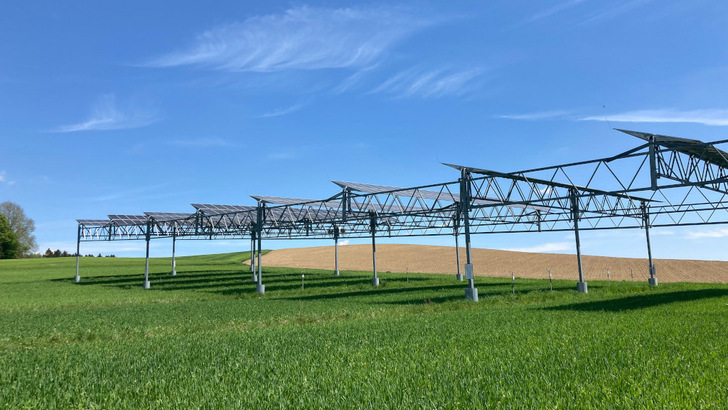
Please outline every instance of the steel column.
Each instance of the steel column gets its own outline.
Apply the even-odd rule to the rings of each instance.
[[[76,283],[80,282],[80,249],[81,231],[81,227],[79,224],[78,229],[77,242],[76,263],[76,272],[74,280]]]
[[[372,283],[373,286],[379,286],[379,279],[377,275],[377,270],[376,247],[376,243],[375,239],[377,219],[376,216],[370,216],[370,226],[372,241],[373,270],[373,274]]]
[[[143,285],[143,289],[150,289],[149,274],[149,264],[150,242],[150,223],[147,223],[146,234],[146,252],[145,271],[144,276],[145,274],[145,279]]]
[[[259,202],[258,205],[257,214],[256,233],[258,243],[257,250],[257,263],[258,273],[257,278],[256,293],[261,294],[265,294],[265,285],[262,284],[262,264],[261,260],[262,238],[263,209],[264,205]]]
[[[650,232],[650,216],[646,204],[642,202],[641,206],[645,231],[647,247],[648,257],[648,264],[650,276],[647,283],[651,286],[658,286],[658,281],[655,275],[655,267],[653,263],[652,255],[651,251]]]
[[[254,229],[251,235],[251,242],[250,265],[250,269],[252,273],[252,281],[257,282],[256,259],[256,235]]]
[[[454,234],[455,238],[456,260],[457,267],[457,271],[456,278],[458,281],[462,281],[463,277],[461,273],[460,260],[458,235],[457,229]]]
[[[174,226],[173,229],[173,233],[172,240],[173,238],[172,247],[172,259],[171,263],[172,267],[171,275],[175,277],[177,273],[176,270],[176,254],[175,256],[176,250],[176,226]]]
[[[657,184],[658,174],[656,154],[655,140],[655,136],[650,136],[648,143],[648,151],[650,171],[650,186],[653,191],[657,189]]]
[[[579,215],[579,204],[576,189],[570,189],[571,209],[572,218],[574,225],[574,230],[576,246],[577,261],[578,265],[579,281],[577,284],[577,291],[583,293],[587,293],[588,291],[587,283],[583,280],[583,272],[580,246],[579,225],[578,227]]]
[[[338,235],[334,237],[335,245],[335,276],[339,276],[340,275],[339,266],[339,260],[338,241]]]
[[[468,286],[465,291],[465,295],[466,299],[476,302],[478,301],[478,291],[474,284],[474,274],[472,260],[469,213],[470,207],[470,192],[471,188],[470,183],[470,174],[463,169],[461,172],[460,184],[461,198],[461,202],[459,203],[461,210],[460,214],[462,215],[464,223],[465,240],[466,246],[466,262],[465,269],[466,277],[468,280]]]

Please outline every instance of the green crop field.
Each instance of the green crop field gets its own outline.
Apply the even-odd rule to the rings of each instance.
[[[178,258],[178,276],[169,276],[169,259],[152,259],[151,290],[142,289],[144,260],[124,258],[82,258],[82,283],[74,284],[75,258],[0,261],[0,406],[8,408],[141,407],[465,408],[481,407],[558,408],[639,407],[724,408],[728,402],[728,285],[664,284],[651,290],[646,283],[589,282],[589,295],[576,293],[574,281],[555,281],[552,293],[548,281],[517,279],[513,295],[510,279],[476,278],[481,300],[477,304],[464,300],[464,284],[447,275],[381,273],[381,287],[372,288],[368,272],[344,272],[337,278],[328,271],[306,271],[303,286],[300,269],[264,268],[265,296],[257,295],[242,253]]]

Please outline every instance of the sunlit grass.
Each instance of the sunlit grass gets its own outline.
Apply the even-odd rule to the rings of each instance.
[[[257,295],[248,266],[240,264],[248,255],[240,253],[178,258],[178,276],[171,277],[169,259],[151,260],[151,290],[142,289],[144,259],[110,258],[82,258],[81,283],[74,284],[75,258],[0,261],[0,406],[11,407],[261,407],[471,407],[494,406],[525,407],[724,407],[728,391],[725,381],[728,352],[728,286],[711,284],[661,284],[658,289],[631,282],[591,282],[588,296],[575,292],[575,281],[554,281],[554,291],[550,293],[548,281],[517,279],[513,295],[510,279],[476,278],[481,300],[477,304],[464,300],[464,283],[455,281],[454,275],[380,274],[381,287],[370,286],[371,272],[344,272],[337,278],[330,271],[264,268],[265,295]]]

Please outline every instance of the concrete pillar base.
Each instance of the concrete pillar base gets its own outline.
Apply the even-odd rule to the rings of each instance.
[[[145,280],[143,284],[143,288],[146,289],[150,289],[150,281],[146,280]]]
[[[373,279],[372,277],[372,286],[379,286],[379,279],[378,277],[374,277]]]
[[[253,274],[252,276],[252,280],[253,282],[257,282],[258,278],[257,274]]]
[[[265,285],[261,284],[257,284],[256,287],[256,293],[260,294],[264,294],[265,292]]]
[[[658,281],[656,277],[652,278],[649,278],[648,281],[649,286],[654,287],[658,286]]]
[[[581,293],[588,293],[588,289],[587,282],[577,282],[577,291]]]
[[[335,276],[340,276],[340,272],[338,270],[336,271],[335,272]]]
[[[478,302],[478,289],[476,288],[466,288],[465,291],[465,295],[466,299],[474,302]]]
[[[177,272],[176,273],[176,269],[173,269],[171,273],[171,276],[176,276]]]
[[[77,275],[74,278],[74,282],[79,283],[81,278],[79,277],[81,276]]]
[[[463,275],[461,274],[456,274],[456,280],[461,281],[463,281]]]

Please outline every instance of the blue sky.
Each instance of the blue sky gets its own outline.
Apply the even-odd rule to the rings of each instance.
[[[189,203],[255,204],[248,194],[322,198],[339,192],[332,179],[402,186],[457,180],[457,172],[438,163],[442,161],[508,171],[612,155],[638,145],[634,138],[610,130],[612,126],[710,141],[728,137],[728,1],[563,0],[553,1],[423,2],[259,2],[217,1],[213,5],[196,2],[3,2],[0,14],[0,200],[16,201],[36,221],[38,246],[74,250],[76,218],[102,218],[109,214],[138,214],[144,211],[192,211]],[[724,251],[728,228],[655,229],[653,249],[656,257],[728,259]],[[481,247],[574,253],[572,235],[558,233],[476,236],[473,245]],[[584,233],[582,241],[585,254],[643,257],[646,252],[641,231]],[[143,254],[142,242],[84,244],[82,251],[130,256]],[[181,254],[247,249],[247,242],[223,241],[208,243],[195,241],[179,244]],[[270,241],[265,248],[329,244],[321,241]],[[452,238],[406,238],[397,242],[452,245]],[[153,244],[153,255],[169,253],[167,240]]]

